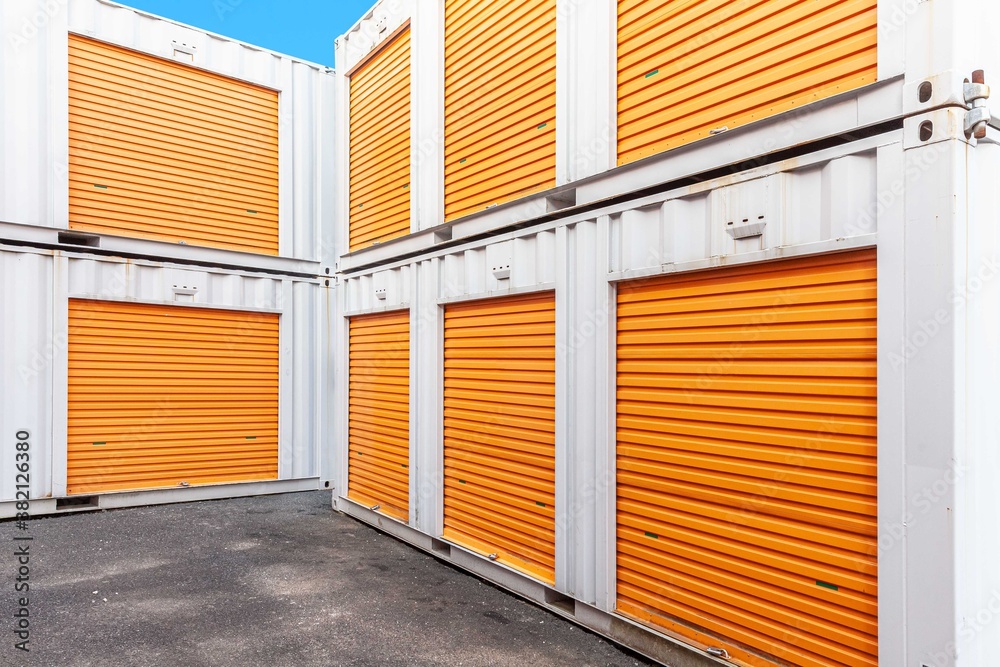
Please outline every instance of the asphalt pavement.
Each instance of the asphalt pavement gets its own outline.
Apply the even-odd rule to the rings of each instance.
[[[0,665],[32,667],[190,666],[521,667],[646,667],[647,662],[582,629],[334,511],[330,508],[330,492],[305,493],[84,513],[31,520],[29,530],[20,532],[12,522],[0,523],[0,549],[8,555],[0,560]],[[17,575],[14,536],[30,535],[30,654],[15,649],[17,599],[25,595],[14,591]]]

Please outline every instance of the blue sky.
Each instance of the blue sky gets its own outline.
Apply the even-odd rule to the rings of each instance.
[[[330,66],[334,66],[333,40],[345,32],[369,9],[375,4],[375,0],[117,0],[123,4],[200,28],[290,55]]]

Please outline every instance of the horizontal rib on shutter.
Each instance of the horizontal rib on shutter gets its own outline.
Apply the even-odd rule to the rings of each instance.
[[[742,3],[729,0],[620,0],[618,6],[618,164],[628,163],[710,135],[711,131],[725,127],[730,129],[877,81],[877,0],[750,0]]]
[[[278,315],[187,307],[70,299],[69,306],[68,437],[68,494],[79,494],[192,485],[277,479],[278,473],[278,396],[279,378]]]
[[[555,133],[556,79],[556,0],[531,0],[511,3],[504,0],[445,0],[445,217],[448,221],[555,186],[556,137]]]
[[[69,181],[70,227],[79,231],[110,234],[273,255],[278,253],[278,93],[182,64],[71,34],[69,38]]]
[[[350,247],[352,251],[409,234],[411,227],[410,163],[411,155],[410,109],[411,103],[410,31],[408,27],[350,76],[350,121],[351,127],[350,150]]]
[[[369,507],[379,506],[381,512],[405,522],[409,521],[409,487],[410,341],[410,314],[408,310],[382,314],[355,317],[350,319],[349,480],[347,497]]]
[[[555,300],[552,292],[448,306],[445,311],[444,467],[444,538],[483,554],[496,554],[497,561],[549,583],[554,583],[555,451]]]
[[[803,667],[868,666],[877,665],[877,289],[875,252],[864,251],[622,283],[618,300],[617,462],[618,532],[618,611],[708,646],[722,646],[746,664],[784,664]]]

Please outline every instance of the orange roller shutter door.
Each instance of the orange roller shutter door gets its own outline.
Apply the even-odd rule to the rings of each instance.
[[[555,299],[551,292],[447,306],[445,313],[444,468],[444,538],[485,555],[495,555],[496,561],[551,584],[555,576]]]
[[[350,250],[354,251],[409,234],[411,229],[411,198],[410,189],[411,133],[410,124],[411,96],[410,31],[407,26],[350,75]]]
[[[77,494],[278,479],[279,344],[279,315],[146,304],[71,299],[69,303],[68,440],[68,493]]]
[[[70,229],[272,255],[278,255],[278,92],[189,66],[72,34],[69,38],[69,209]]]
[[[390,313],[355,317],[350,319],[349,465],[348,498],[369,507],[378,506],[381,512],[405,522],[409,521],[410,381],[410,311],[399,311]]]
[[[710,135],[713,130],[732,129],[877,81],[877,0],[618,0],[618,163],[625,164]]]
[[[556,93],[556,0],[533,0],[514,2],[501,0],[445,0],[445,217],[447,221],[555,187],[556,149],[555,119]]]
[[[618,296],[617,421],[618,612],[709,646],[722,647],[744,664],[813,667],[877,665],[877,289],[875,252],[868,250],[624,283]]]

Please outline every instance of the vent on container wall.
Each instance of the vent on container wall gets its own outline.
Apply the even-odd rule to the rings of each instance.
[[[174,59],[182,62],[193,63],[195,62],[196,47],[183,43],[175,41],[172,41],[173,52],[172,53]]]
[[[505,265],[497,266],[492,267],[492,271],[494,276],[497,280],[508,280],[511,275],[511,267],[509,263]]]
[[[174,284],[172,288],[173,295],[176,302],[193,302],[195,297],[199,290],[198,286],[178,285]]]
[[[99,248],[100,246],[100,237],[95,235],[66,232],[60,232],[58,235],[58,243],[63,244]]]

